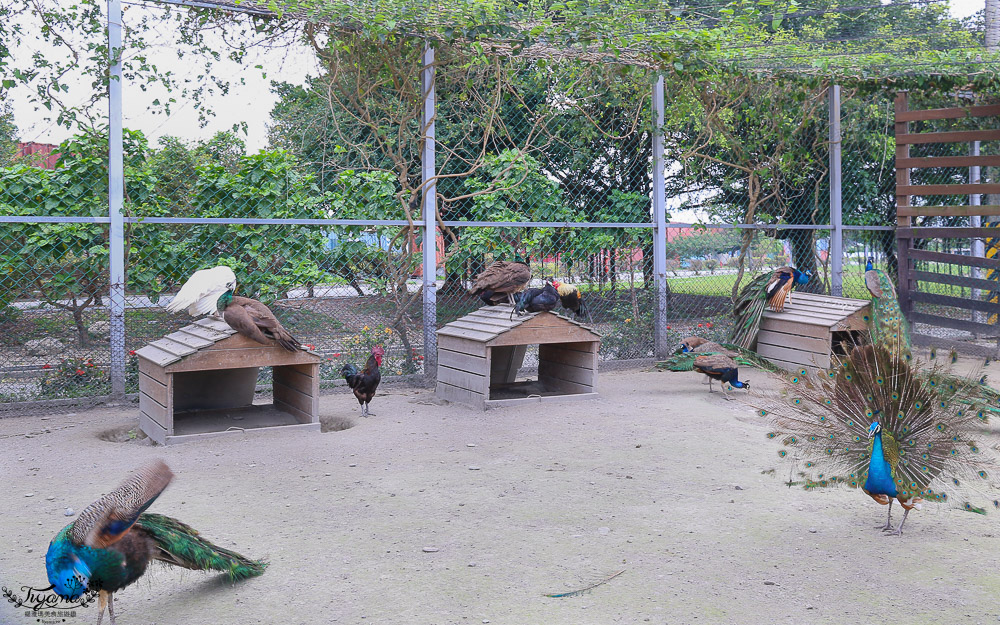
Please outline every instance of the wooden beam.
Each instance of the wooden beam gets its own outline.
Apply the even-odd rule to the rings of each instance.
[[[912,278],[917,281],[929,282],[971,288],[976,288],[989,291],[996,290],[1000,290],[1000,282],[995,281],[948,274],[937,273],[924,271],[912,271]]]
[[[988,238],[1000,238],[1000,228],[995,227],[985,228],[957,227],[908,227],[906,228],[897,228],[897,238],[902,239],[936,238],[949,239]]]
[[[1000,314],[1000,304],[996,303],[977,300],[926,293],[918,291],[911,291],[909,297],[914,301],[957,308],[965,310],[975,310],[990,313]]]
[[[937,327],[941,327],[962,330],[975,333],[984,336],[995,337],[1000,336],[1000,326],[974,322],[955,318],[914,312],[910,314],[909,320],[914,323],[924,323]]]
[[[950,167],[993,166],[1000,166],[1000,155],[981,155],[977,156],[924,157],[899,159],[896,162],[896,168],[927,168]]]
[[[916,196],[939,195],[960,195],[983,194],[993,194],[1000,193],[1000,184],[949,184],[921,185],[899,184],[897,180],[897,187],[896,191],[897,195]]]
[[[905,111],[896,115],[896,121],[916,121],[950,119],[963,119],[971,117],[977,117],[996,116],[1000,115],[1000,105],[987,105],[979,106],[961,107]]]
[[[908,254],[912,245],[912,240],[897,237],[897,274],[899,290],[899,303],[903,314],[907,313],[912,308],[908,295],[913,285],[909,281],[910,262]],[[908,143],[899,141],[909,135],[909,124],[905,117],[908,110],[908,92],[901,91],[896,94],[894,105],[894,114],[895,118],[894,131],[896,140],[895,151],[896,162],[910,158],[910,147]],[[911,181],[909,168],[896,168],[896,185],[897,229],[912,226],[912,220],[910,216],[899,214],[898,209],[909,207],[911,202],[909,195],[901,189],[910,185]]]
[[[939,143],[970,143],[974,141],[985,141],[1000,140],[1000,130],[972,130],[968,131],[957,131],[926,133],[907,133],[902,136],[896,136],[896,143],[909,145]]]
[[[963,205],[959,206],[931,206],[897,207],[897,215],[908,216],[983,216],[1000,215],[1000,205],[980,205],[976,206],[968,205]]]
[[[961,266],[972,266],[993,269],[1000,269],[1000,259],[976,257],[966,255],[945,253],[920,250],[910,250],[909,255],[911,259],[932,262],[951,264]]]

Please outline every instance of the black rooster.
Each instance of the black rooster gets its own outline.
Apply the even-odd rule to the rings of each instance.
[[[359,372],[354,364],[345,364],[341,371],[342,375],[358,400],[362,408],[362,417],[376,416],[368,410],[368,405],[373,398],[381,379],[380,368],[385,351],[381,346],[375,346],[363,370]]]
[[[526,313],[530,313],[546,311],[552,311],[560,302],[559,295],[555,287],[550,283],[546,282],[542,288],[530,288],[523,291],[517,295],[516,305],[514,311],[519,315]]]

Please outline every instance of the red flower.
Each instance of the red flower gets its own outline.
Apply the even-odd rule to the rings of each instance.
[[[418,356],[419,361],[420,360],[424,360],[424,356],[420,355],[422,356]]]
[[[333,357],[339,357],[343,354],[339,353],[333,353]]]
[[[76,369],[77,376],[78,375],[84,375],[85,371],[81,369]]]
[[[700,323],[698,324],[697,325],[698,328],[702,328],[704,324]]]
[[[53,367],[49,364],[44,364],[42,368],[45,369],[50,369]]]
[[[311,344],[305,344],[306,347],[311,350],[316,350],[315,345]]]
[[[667,324],[666,329],[670,330],[672,328],[670,327],[672,326],[668,325]]]
[[[131,350],[127,353],[131,356],[137,355],[136,354],[136,350]]]
[[[709,322],[705,325],[709,328],[711,328],[713,324]]]

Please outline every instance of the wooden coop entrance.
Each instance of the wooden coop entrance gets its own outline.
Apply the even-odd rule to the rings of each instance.
[[[289,352],[277,345],[265,346],[238,334],[221,319],[206,317],[136,351],[139,358],[140,424],[142,431],[159,444],[171,444],[213,436],[275,428],[294,428],[318,431],[319,357],[310,351]],[[273,404],[253,404],[259,367],[271,366],[273,375]]]
[[[796,370],[805,367],[811,370],[826,369],[831,366],[833,353],[843,355],[842,344],[868,342],[866,337],[868,328],[865,316],[870,315],[870,301],[852,299],[794,291],[781,314],[766,309],[762,316],[756,351],[761,356],[778,366],[790,370]]]
[[[910,111],[907,92],[897,94],[895,107],[897,239],[899,300],[902,311],[913,327],[910,336],[914,345],[939,347],[995,358],[1000,350],[1000,247],[1000,155],[979,154],[974,142],[1000,141],[1000,130],[985,128],[993,122],[981,119],[981,129],[911,133],[910,122],[945,124],[952,119],[968,129],[970,119],[1000,117],[1000,105],[974,106]],[[912,173],[923,168],[969,168],[968,184],[913,184]],[[961,156],[925,156],[924,144],[959,144]],[[925,223],[936,217],[959,218],[953,227],[926,227]],[[946,205],[930,205],[929,196],[952,196]],[[916,156],[910,155],[913,145],[921,152]],[[981,183],[991,175],[991,183]]]
[[[487,306],[446,325],[438,331],[438,366],[436,395],[447,400],[471,405],[481,409],[535,402],[596,397],[598,358],[601,336],[593,330],[577,322],[549,312],[535,313],[510,319],[510,306]],[[537,378],[533,380],[517,379],[529,345],[539,345]]]

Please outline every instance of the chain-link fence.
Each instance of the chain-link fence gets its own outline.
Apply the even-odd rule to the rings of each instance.
[[[112,345],[108,132],[105,123],[80,127],[45,160],[24,156],[0,167],[0,341],[0,404],[104,397],[112,394],[112,354],[124,359],[124,392],[135,392],[139,378],[135,350],[193,321],[162,307],[194,271],[224,263],[236,271],[240,294],[263,300],[292,334],[322,356],[322,381],[332,385],[346,362],[362,363],[375,343],[386,347],[384,376],[425,374],[425,329],[451,322],[483,305],[467,290],[477,274],[496,259],[528,258],[534,287],[551,278],[578,287],[586,308],[580,320],[602,333],[602,360],[655,358],[658,335],[665,346],[688,334],[727,339],[734,292],[752,276],[789,263],[814,272],[808,290],[866,299],[863,262],[872,255],[888,269],[893,262],[892,104],[883,96],[845,93],[843,104],[843,228],[831,228],[830,132],[827,89],[756,79],[707,86],[683,80],[668,84],[665,111],[654,111],[650,72],[572,63],[543,65],[510,57],[479,65],[443,48],[435,61],[436,243],[431,250],[422,245],[424,110],[426,90],[420,88],[423,46],[390,38],[382,42],[315,48],[320,72],[298,82],[275,75],[267,139],[251,149],[238,132],[208,132],[192,140],[159,133],[153,122],[139,122],[123,132],[124,343]],[[654,139],[663,137],[666,226],[655,228]],[[656,257],[661,242],[666,285],[665,319],[657,321]],[[428,284],[436,289],[436,318],[425,318],[422,304]],[[424,256],[432,258],[438,272],[429,283],[422,274]],[[834,240],[842,242],[843,258],[831,257]],[[659,112],[666,117],[662,129],[653,122]],[[265,368],[259,384],[270,384]],[[384,71],[365,71],[368,62]]]

